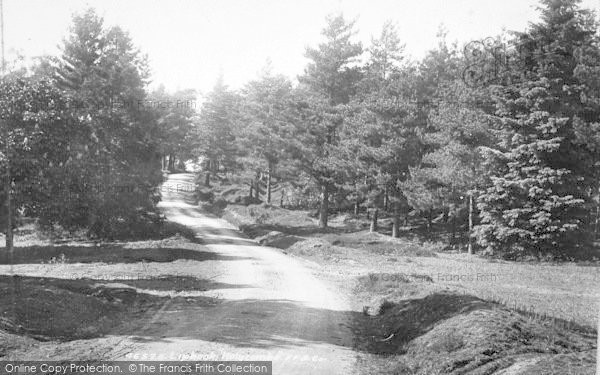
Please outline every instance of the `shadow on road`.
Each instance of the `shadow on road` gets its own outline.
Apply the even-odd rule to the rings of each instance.
[[[156,262],[164,263],[182,259],[197,261],[224,261],[247,260],[252,258],[222,255],[214,252],[179,248],[129,248],[117,245],[106,245],[102,246],[35,246],[15,248],[13,264],[48,263],[56,262],[69,263],[106,263],[110,264],[121,263]],[[11,264],[7,253],[3,248],[0,252],[0,264]]]
[[[163,316],[168,316],[169,321],[161,321],[167,325],[158,330],[149,327],[137,333],[146,342],[167,342],[177,339],[206,341],[224,344],[234,347],[268,349],[304,346],[317,343],[353,348],[355,343],[343,333],[368,317],[353,311],[335,311],[308,307],[295,301],[246,299],[247,300],[226,300],[203,313],[203,325],[193,324],[196,318],[180,310],[178,306],[171,306],[163,312]],[[165,338],[164,332],[169,332]]]
[[[343,331],[366,317],[356,312],[318,309],[305,306],[301,303],[285,300],[223,300],[204,296],[186,297],[156,295],[151,290],[162,292],[169,291],[174,293],[250,287],[246,285],[234,285],[190,277],[178,277],[168,276],[157,278],[126,280],[63,279],[46,277],[0,276],[0,328],[8,332],[27,335],[44,341],[49,340],[67,341],[111,335],[133,336],[135,341],[148,343],[157,342],[169,342],[175,339],[186,339],[222,343],[234,347],[257,348],[281,348],[289,346],[303,346],[313,343],[323,343],[352,348],[354,343],[343,339]],[[202,316],[202,325],[198,320],[198,316]]]

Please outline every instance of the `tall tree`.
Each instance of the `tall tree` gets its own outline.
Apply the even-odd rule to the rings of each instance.
[[[306,139],[314,142],[304,144],[303,148],[314,146],[309,158],[313,162],[302,164],[309,167],[309,174],[313,177],[321,189],[320,227],[327,227],[329,208],[329,195],[336,182],[339,171],[328,166],[332,164],[330,151],[337,142],[337,131],[342,121],[340,105],[347,103],[354,94],[361,74],[358,65],[358,58],[362,53],[362,44],[352,41],[354,34],[354,22],[347,22],[342,14],[327,17],[327,26],[321,31],[326,40],[316,48],[307,48],[305,56],[311,60],[299,80],[313,93],[305,98],[313,97],[309,100],[304,100],[305,116],[310,117],[310,121],[323,121],[311,129],[321,132],[316,140],[312,136]]]
[[[238,163],[237,159],[239,151],[234,129],[238,126],[240,118],[240,97],[235,93],[229,90],[225,84],[222,75],[217,81],[213,90],[208,96],[201,106],[199,115],[195,120],[195,126],[194,133],[195,141],[194,154],[201,157],[205,158],[209,171],[217,172],[221,166],[228,169],[232,169],[236,167]]]
[[[512,84],[505,84],[497,88],[497,116],[502,132],[502,139],[493,153],[501,166],[492,177],[492,184],[480,198],[478,206],[481,211],[482,223],[477,229],[478,242],[490,252],[512,257],[527,254],[551,254],[555,256],[566,256],[585,247],[589,239],[588,210],[592,205],[590,192],[597,184],[599,155],[591,144],[581,141],[580,132],[597,128],[599,113],[597,103],[588,102],[584,96],[588,83],[578,75],[578,66],[599,64],[598,53],[597,25],[590,13],[580,9],[578,0],[542,0],[541,22],[532,25],[528,31],[517,36],[517,44],[521,46],[521,58],[518,65],[520,80]]]
[[[393,22],[389,20],[385,22],[380,35],[378,38],[372,38],[370,47],[368,49],[370,59],[367,65],[367,76],[371,76],[376,82],[383,82],[391,75],[399,72],[401,65],[404,60],[404,46],[401,42],[396,26]]]
[[[64,197],[64,200],[54,199],[54,209],[47,209],[43,218],[45,223],[58,223],[68,228],[86,227],[92,235],[108,237],[138,235],[159,222],[156,189],[162,178],[160,171],[160,155],[157,150],[160,140],[152,137],[156,124],[150,112],[143,105],[146,98],[145,87],[148,76],[145,59],[134,47],[129,35],[118,27],[104,28],[102,19],[91,9],[74,17],[69,36],[65,39],[59,64],[56,70],[57,85],[66,91],[70,101],[72,110],[84,134],[73,142],[71,149],[73,156],[62,168],[56,170],[55,180],[62,183],[53,185],[59,190],[67,190],[67,193],[57,191],[55,197]]]
[[[316,48],[306,48],[305,56],[311,60],[305,70],[305,74],[300,77],[300,81],[310,87],[313,91],[326,97],[332,105],[347,103],[356,90],[356,85],[360,77],[360,70],[358,66],[358,58],[363,52],[361,43],[352,40],[356,33],[355,28],[355,21],[348,22],[342,14],[328,16],[326,20],[327,26],[321,31],[326,40]]]
[[[247,84],[244,91],[244,109],[245,125],[241,128],[241,141],[249,152],[248,164],[265,172],[267,176],[266,201],[270,205],[272,196],[272,179],[276,167],[286,157],[285,150],[286,138],[291,137],[292,129],[289,124],[289,108],[291,104],[292,86],[290,81],[282,75],[275,75],[271,72],[271,68],[267,65],[258,79]]]
[[[175,167],[175,163],[178,157],[181,162],[191,157],[192,147],[192,138],[193,120],[196,115],[196,93],[193,89],[180,90],[174,93],[168,93],[162,85],[156,90],[149,94],[146,106],[155,112],[159,134],[154,135],[161,140],[159,147],[159,151],[163,159],[163,168],[168,169],[172,171]]]
[[[399,223],[402,205],[406,208],[406,200],[400,188],[399,183],[408,177],[408,167],[416,162],[419,154],[418,150],[419,146],[415,132],[417,108],[411,101],[413,93],[410,76],[414,72],[409,65],[402,66],[404,59],[403,53],[404,47],[401,43],[396,26],[388,20],[384,25],[379,38],[372,40],[369,50],[370,59],[367,65],[366,74],[361,86],[362,92],[358,96],[362,101],[362,106],[374,116],[373,125],[378,129],[377,134],[382,139],[365,143],[366,147],[379,147],[382,158],[376,161],[375,167],[378,171],[374,177],[376,187],[371,192],[370,196],[375,198],[373,202],[376,206],[377,196],[383,195],[383,208],[388,210],[391,202],[394,218],[392,232],[393,237],[399,236]],[[374,221],[372,227],[378,226]],[[372,219],[376,222],[376,214]]]
[[[2,78],[0,82],[0,117],[3,129],[2,140],[3,146],[0,152],[0,173],[4,176],[9,176],[10,190],[0,192],[2,201],[6,200],[7,194],[11,194],[11,205],[10,220],[14,223],[15,213],[24,210],[27,215],[36,216],[47,207],[46,202],[51,198],[48,194],[49,183],[55,182],[48,178],[49,170],[55,165],[67,163],[69,156],[69,138],[77,135],[78,129],[75,123],[66,110],[66,96],[47,79],[38,80],[26,77],[21,74],[12,74]],[[4,205],[1,211],[0,225],[6,227],[8,215]],[[7,248],[11,249],[10,237],[7,233]]]
[[[370,206],[377,210],[383,198],[385,209],[391,202],[395,217],[393,235],[398,235],[398,217],[405,201],[398,183],[408,178],[408,167],[418,162],[420,144],[416,130],[418,125],[417,106],[409,100],[411,90],[407,83],[405,74],[398,73],[376,84],[379,88],[362,92],[351,105],[352,111],[341,130],[342,135],[338,154],[351,157],[355,155],[359,158],[357,163],[347,165],[346,170],[353,174],[357,183],[364,179],[368,187],[366,197]],[[378,225],[373,223],[374,228]]]
[[[436,107],[428,116],[428,132],[424,134],[423,140],[428,150],[423,156],[419,166],[411,171],[411,179],[406,186],[406,191],[412,206],[428,213],[427,218],[431,221],[431,211],[443,211],[445,220],[451,220],[452,228],[451,245],[455,242],[457,218],[464,212],[472,212],[473,195],[476,190],[488,185],[485,160],[480,152],[481,148],[493,145],[495,140],[492,124],[488,113],[490,104],[485,103],[486,93],[484,89],[476,90],[466,87],[464,83],[456,81],[440,92],[441,98]]]
[[[440,127],[444,128],[444,124],[432,124],[431,119],[439,110],[447,95],[453,99],[451,90],[447,90],[458,80],[460,69],[460,63],[457,50],[455,45],[449,45],[446,39],[447,32],[441,27],[438,33],[438,45],[427,53],[423,60],[419,62],[414,73],[410,74],[408,81],[411,87],[410,96],[411,101],[416,106],[415,113],[415,136],[412,141],[416,162],[410,165],[404,179],[399,184],[409,206],[415,209],[427,218],[428,227],[431,227],[432,216],[436,210],[442,208],[447,200],[447,195],[436,171],[431,170],[433,160],[428,160],[428,155],[434,152],[438,147],[430,138],[430,134],[438,132]],[[436,157],[431,155],[429,159]]]

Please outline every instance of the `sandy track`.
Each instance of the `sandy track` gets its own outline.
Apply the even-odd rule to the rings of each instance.
[[[355,354],[352,350],[353,338],[349,327],[352,313],[347,302],[329,286],[316,279],[300,261],[289,257],[274,249],[260,246],[244,237],[233,227],[225,221],[200,212],[195,205],[186,202],[186,192],[193,182],[193,175],[187,174],[170,175],[163,191],[163,200],[160,205],[168,219],[191,228],[207,249],[219,255],[219,260],[204,261],[199,264],[213,280],[231,287],[206,291],[202,295],[219,298],[223,301],[210,309],[189,305],[177,306],[170,304],[157,313],[146,333],[140,331],[136,353],[173,353],[184,358],[192,358],[210,355],[223,358],[250,355],[274,361],[274,374],[353,374]]]

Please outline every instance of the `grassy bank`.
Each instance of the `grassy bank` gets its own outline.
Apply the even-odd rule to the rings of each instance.
[[[218,301],[200,295],[203,291],[220,287],[206,276],[204,269],[199,269],[200,262],[214,258],[214,253],[203,251],[203,247],[187,238],[185,228],[179,233],[160,240],[114,242],[92,242],[77,238],[50,238],[31,225],[18,229],[15,239],[15,255],[11,261],[4,249],[0,250],[0,358],[6,360],[27,360],[55,359],[99,360],[125,356],[133,349],[132,342],[126,337],[140,335],[153,329],[152,320],[156,312],[168,305],[175,308],[191,304],[196,307],[211,308]],[[173,234],[178,231],[172,227]]]

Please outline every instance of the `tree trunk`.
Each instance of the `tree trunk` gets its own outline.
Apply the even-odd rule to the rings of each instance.
[[[330,202],[333,203],[334,207],[334,211],[337,211],[338,207],[337,196],[335,191],[334,191],[330,193]]]
[[[388,211],[389,207],[389,192],[387,184],[385,186],[384,192],[384,196],[383,207],[384,211]]]
[[[280,207],[284,208],[283,207],[284,203],[284,197],[285,191],[283,188],[281,191],[280,203]]]
[[[170,154],[169,157],[169,162],[168,167],[169,171],[173,171],[175,166],[175,156],[172,154]]]
[[[456,241],[456,215],[452,215],[451,220],[451,232],[452,230],[450,243],[453,247],[455,245]]]
[[[253,196],[253,192],[254,184],[253,180],[250,180],[249,186],[250,185],[248,197],[251,199]]]
[[[600,358],[600,334],[597,338],[597,358]],[[598,359],[597,361],[597,365],[596,374],[599,374],[600,372],[600,362]],[[597,331],[597,333],[599,328],[600,330],[600,315],[599,313],[598,320]]]
[[[393,204],[394,215],[393,219],[392,236],[394,238],[398,238],[399,236],[399,232],[400,212],[400,204],[396,199]]]
[[[360,197],[358,185],[355,180],[354,186],[355,190],[355,195],[354,210],[354,215],[357,216],[359,215],[360,211]]]
[[[13,217],[12,202],[11,181],[10,166],[7,166],[6,180],[5,183],[6,205],[7,210],[6,225],[6,236],[5,247],[8,252],[10,264],[12,264],[14,255],[13,227]]]
[[[473,218],[473,199],[472,194],[469,194],[469,198],[468,219],[468,254],[473,254],[472,241]]]
[[[430,232],[431,232],[432,228],[433,214],[433,208],[431,208],[428,210],[427,219],[427,231]]]
[[[329,199],[329,188],[327,184],[323,184],[321,187],[321,199],[319,225],[322,228],[327,228],[328,224]]]
[[[378,227],[378,210],[376,207],[373,211],[372,216],[370,227],[370,232],[373,233],[377,231]]]
[[[596,207],[596,213],[594,229],[594,238],[595,240],[599,239],[600,221],[600,189],[599,191],[599,202]]]
[[[5,248],[8,253],[9,262],[11,269],[14,262],[13,219],[12,200],[12,179],[10,167],[10,146],[9,139],[8,124],[4,124],[5,128],[4,139],[5,137],[5,149],[4,151],[6,159],[6,174],[4,184],[6,199],[6,207],[7,211],[6,224]],[[11,299],[12,299],[12,311],[13,319],[17,322],[17,295],[19,286],[18,283],[18,276],[13,274],[13,287]],[[2,9],[0,3],[0,14]],[[3,44],[1,48],[5,48]]]
[[[6,207],[7,211],[6,224],[6,230],[5,247],[8,252],[10,263],[12,266],[14,254],[13,231],[13,221],[12,198],[12,179],[10,167],[10,146],[9,139],[8,124],[5,123],[5,145],[6,169],[6,173],[4,185],[6,197]]]
[[[267,173],[267,179],[266,188],[267,192],[266,200],[267,204],[271,204],[272,192],[272,174],[271,172],[272,168],[270,164]]]
[[[205,187],[210,187],[210,176],[211,172],[209,171],[207,171],[205,175],[205,179],[204,183]]]
[[[254,188],[255,195],[255,199],[258,200],[260,199],[260,186],[258,176],[255,180],[255,190]]]

